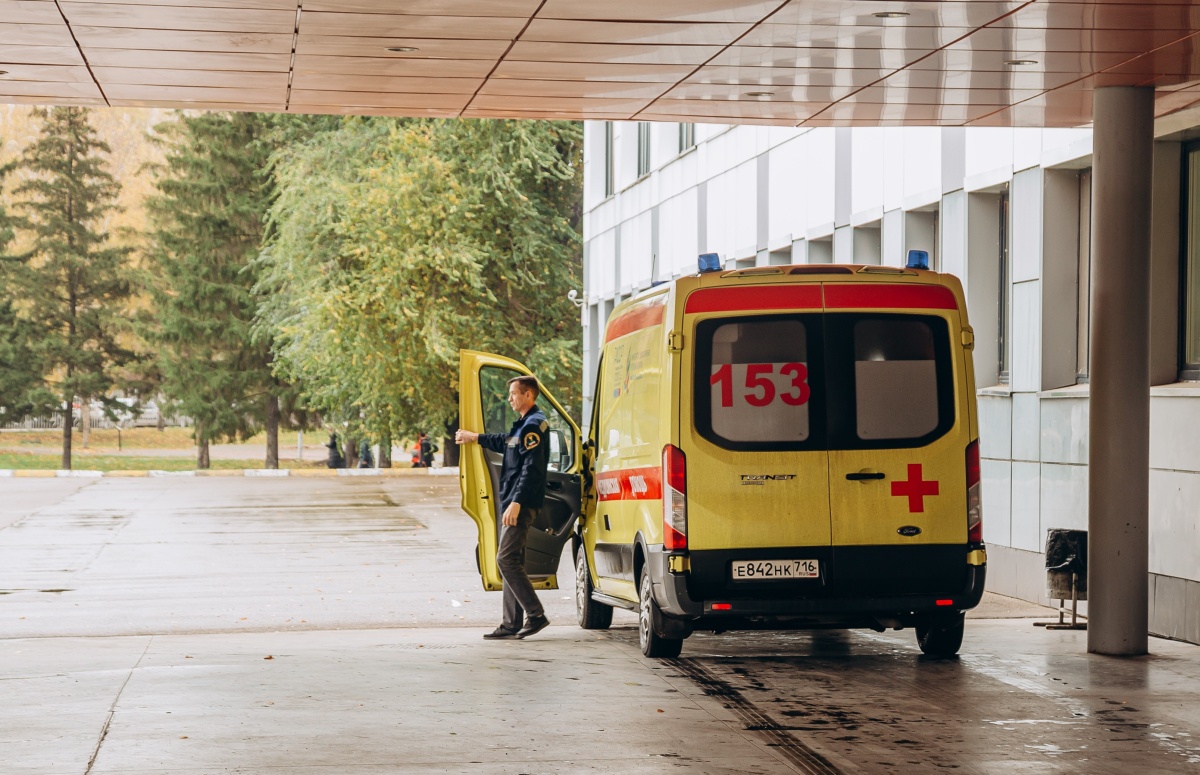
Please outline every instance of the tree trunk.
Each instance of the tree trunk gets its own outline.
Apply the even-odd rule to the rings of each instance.
[[[61,468],[69,471],[72,467],[72,442],[73,420],[73,397],[68,397],[65,402],[66,408],[62,418],[64,424],[62,446]]]
[[[279,454],[278,437],[280,414],[278,398],[274,395],[268,395],[266,409],[266,457],[264,465],[266,469],[279,469]]]
[[[357,468],[358,460],[358,442],[347,435],[344,447],[344,455],[346,463],[345,467],[349,469],[353,468]]]
[[[392,443],[390,435],[384,435],[380,442],[378,459],[377,463],[379,468],[392,468],[392,456],[391,458]]]
[[[459,466],[459,448],[454,439],[454,433],[458,426],[458,417],[455,421],[447,425],[446,430],[447,435],[443,440],[442,448],[443,460],[443,466],[448,467],[455,467]]]
[[[163,411],[159,407],[158,412],[156,426],[157,431],[161,432],[165,432],[165,417]]]
[[[81,440],[82,448],[88,449],[90,441],[91,422],[90,409],[90,399],[84,398],[81,401],[81,412],[80,416],[81,424]]]
[[[197,464],[197,468],[201,470],[206,470],[210,468],[210,458],[209,441],[200,422],[196,422],[196,436],[198,449]]]

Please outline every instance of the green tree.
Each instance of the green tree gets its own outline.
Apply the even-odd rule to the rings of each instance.
[[[266,137],[273,131],[270,117],[251,113],[180,114],[155,128],[156,137],[165,147],[165,160],[154,168],[156,193],[149,200],[148,262],[156,276],[154,319],[147,336],[157,347],[162,390],[173,409],[194,419],[199,468],[209,468],[209,442],[220,438],[247,437],[265,427],[267,437],[266,468],[277,468],[281,394],[287,389],[272,376],[269,340],[254,337],[250,328],[257,308],[251,263],[263,242],[265,214],[271,197],[270,177],[264,174],[270,150]]]
[[[11,277],[17,258],[7,253],[13,243],[15,221],[0,201],[0,424],[19,419],[34,409],[39,397],[35,393],[40,381],[33,353],[29,345],[29,324],[17,316],[15,299],[12,295],[15,287]],[[15,165],[11,163],[0,166],[0,187]]]
[[[132,294],[133,273],[129,263],[130,248],[110,245],[110,226],[120,186],[105,169],[105,156],[110,150],[90,125],[88,109],[58,107],[33,111],[41,123],[40,132],[19,158],[19,168],[30,177],[15,188],[16,206],[24,215],[19,227],[28,233],[30,249],[13,267],[10,276],[14,298],[19,299],[19,316],[30,328],[29,348],[38,370],[40,384],[54,394],[64,407],[62,467],[70,469],[74,399],[100,399],[111,407],[114,403],[108,394],[117,386],[119,368],[133,356],[129,349],[128,302]]]
[[[537,121],[348,120],[339,131],[321,135],[277,160],[280,195],[271,212],[276,234],[263,254],[261,326],[274,336],[278,371],[304,384],[307,399],[329,416],[341,416],[375,437],[396,436],[450,426],[457,414],[459,348],[486,349],[520,358],[567,403],[578,407],[581,333],[579,315],[565,294],[580,283],[581,127],[577,123]]]

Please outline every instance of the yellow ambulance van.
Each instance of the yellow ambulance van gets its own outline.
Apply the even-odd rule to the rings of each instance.
[[[607,628],[615,606],[639,612],[639,642],[645,656],[675,657],[693,630],[914,627],[921,650],[937,657],[956,654],[963,638],[964,612],[980,602],[985,578],[977,415],[971,350],[974,341],[958,279],[922,269],[873,266],[797,265],[706,271],[646,290],[615,308],[606,327],[589,429],[583,434],[551,395],[538,400],[551,422],[547,505],[530,535],[526,566],[541,588],[555,588],[558,557],[568,541],[573,541],[578,621],[586,629]],[[520,362],[466,350],[461,355],[460,409],[463,427],[478,432],[506,432],[511,420],[504,397],[507,378],[529,372]],[[500,458],[476,445],[465,445],[460,470],[464,508],[479,525],[478,564],[486,589],[501,588],[495,560],[499,518],[495,505]]]

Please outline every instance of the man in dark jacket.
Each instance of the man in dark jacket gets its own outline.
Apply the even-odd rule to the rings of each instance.
[[[497,562],[503,581],[503,617],[501,625],[493,632],[483,636],[488,639],[525,638],[544,629],[549,621],[524,568],[524,556],[529,529],[544,501],[549,446],[545,442],[548,425],[545,415],[535,404],[541,390],[536,379],[526,375],[509,380],[509,404],[520,416],[507,434],[479,434],[460,429],[456,431],[455,439],[458,444],[474,443],[503,454],[499,496],[503,524],[498,545]]]

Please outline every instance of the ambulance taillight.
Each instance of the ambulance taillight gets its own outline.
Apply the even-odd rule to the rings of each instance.
[[[670,551],[687,549],[687,517],[685,456],[679,448],[669,444],[663,448],[662,479],[664,484],[663,503],[664,532],[663,537],[664,549]]]
[[[982,521],[982,500],[979,443],[976,439],[968,445],[966,452],[967,508],[968,543],[975,544],[983,544]]]

